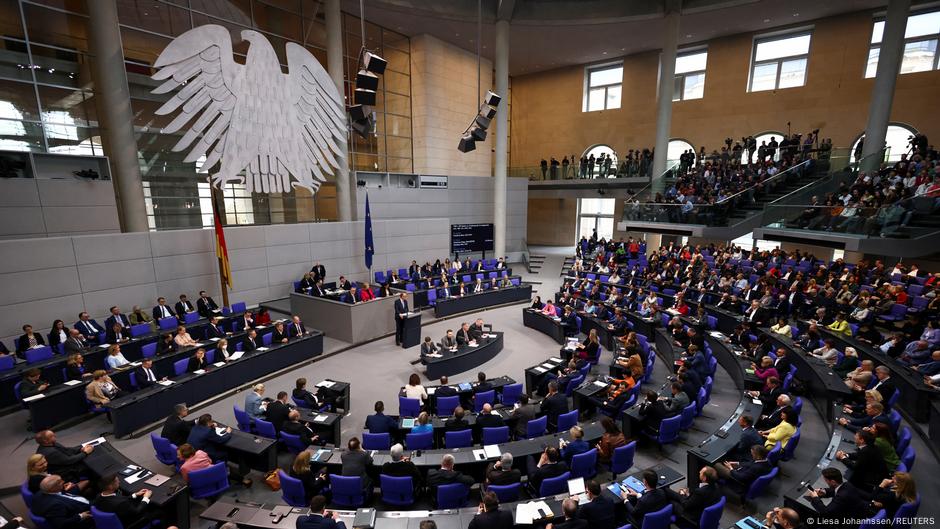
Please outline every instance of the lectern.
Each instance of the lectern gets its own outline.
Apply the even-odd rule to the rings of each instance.
[[[404,320],[404,324],[402,342],[402,347],[406,349],[412,347],[419,345],[421,340],[421,312],[408,312]]]

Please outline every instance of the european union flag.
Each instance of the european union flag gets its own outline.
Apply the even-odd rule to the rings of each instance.
[[[365,233],[364,237],[365,247],[365,264],[367,269],[371,270],[374,252],[374,247],[372,225],[371,215],[368,194],[366,195],[365,214]]]

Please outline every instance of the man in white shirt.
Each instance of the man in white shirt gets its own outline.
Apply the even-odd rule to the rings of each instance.
[[[166,299],[163,297],[159,297],[157,301],[157,306],[153,307],[152,311],[152,315],[155,320],[159,320],[163,318],[167,318],[175,315],[171,309],[171,308],[166,305]]]

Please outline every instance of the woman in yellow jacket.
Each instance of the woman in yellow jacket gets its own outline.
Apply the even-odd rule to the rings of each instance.
[[[848,337],[852,337],[852,332],[851,328],[846,320],[844,313],[840,313],[835,316],[835,321],[827,326],[828,329],[836,333],[840,333]]]
[[[788,407],[780,411],[781,420],[778,425],[768,430],[760,431],[759,434],[765,438],[765,447],[769,450],[773,448],[777,442],[780,442],[781,448],[785,448],[787,443],[796,431],[797,417],[792,408]]]

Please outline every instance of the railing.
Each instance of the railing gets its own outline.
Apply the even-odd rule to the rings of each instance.
[[[764,212],[765,226],[770,228],[793,229],[809,231],[843,233],[865,238],[890,237],[897,234],[899,230],[907,226],[916,210],[921,207],[930,208],[933,198],[916,198],[909,201],[904,201],[881,207],[853,207],[808,205],[769,205]],[[924,205],[919,207],[918,201]]]
[[[523,177],[533,181],[583,180],[590,179],[649,178],[652,168],[652,161],[650,161],[649,166],[628,168],[612,166],[608,169],[604,166],[594,164],[593,169],[582,172],[578,163],[573,164],[542,168],[541,166],[520,166],[508,168],[508,177]]]

